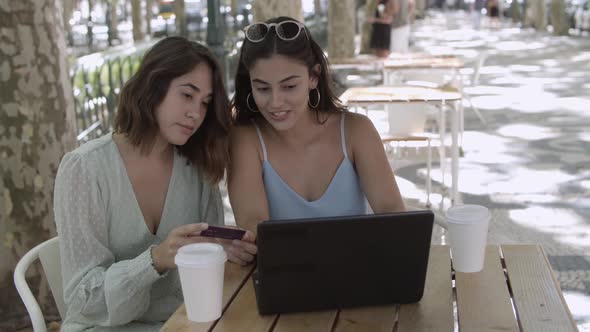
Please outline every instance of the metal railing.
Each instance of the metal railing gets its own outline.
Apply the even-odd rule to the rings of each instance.
[[[138,47],[133,47],[127,50],[112,52],[114,56],[100,54],[92,54],[78,59],[70,72],[70,77],[72,85],[76,123],[77,139],[80,144],[103,135],[112,129],[113,118],[116,111],[120,91],[125,82],[134,74],[144,53],[154,43],[148,43]]]
[[[135,72],[143,55],[157,40],[129,48],[128,46],[112,48],[105,52],[92,54],[78,58],[72,67],[70,75],[73,91],[77,138],[79,144],[101,136],[112,130],[113,120],[118,104],[120,91],[124,84]],[[235,23],[235,17],[230,24],[224,15],[223,20],[223,28],[226,33],[226,39],[231,42],[226,44],[227,49],[234,48],[237,32],[242,27]],[[203,43],[206,39],[206,30],[200,22],[193,22],[189,19],[189,23],[196,23],[197,29],[188,31],[188,38]],[[231,50],[226,53],[230,62],[226,79],[228,83],[232,79],[237,59],[235,50]],[[233,84],[228,84],[229,90],[233,89]],[[163,37],[169,34],[165,33]]]

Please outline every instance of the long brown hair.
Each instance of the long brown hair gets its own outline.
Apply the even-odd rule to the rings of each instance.
[[[318,106],[314,108],[319,123],[319,112],[338,112],[346,109],[336,96],[332,87],[333,82],[331,76],[327,58],[321,48],[312,38],[308,29],[304,27],[305,31],[301,31],[298,37],[293,40],[286,41],[276,37],[276,29],[271,29],[262,41],[254,43],[245,38],[241,50],[239,63],[235,78],[235,93],[232,101],[232,106],[235,111],[234,118],[237,124],[251,124],[251,119],[261,116],[256,110],[254,103],[248,100],[248,96],[252,91],[249,71],[259,59],[269,58],[275,54],[280,54],[306,65],[310,74],[319,76],[317,89],[321,95]],[[298,21],[290,17],[283,16],[266,20],[265,24],[278,23],[285,21]],[[319,75],[313,72],[313,66],[320,65]],[[314,102],[318,99],[313,92]],[[247,102],[251,103],[249,108]],[[254,108],[254,112],[249,109]]]
[[[132,145],[139,148],[142,154],[149,153],[153,147],[159,129],[156,121],[155,110],[161,104],[167,93],[172,80],[190,72],[200,63],[205,63],[211,68],[213,97],[208,107],[205,118],[196,133],[192,135],[184,145],[175,148],[204,174],[205,178],[214,183],[218,183],[223,177],[228,164],[229,157],[228,146],[228,133],[231,120],[231,114],[220,67],[214,56],[209,49],[199,43],[193,42],[181,37],[169,37],[158,42],[148,51],[142,60],[138,70],[126,83],[122,89],[114,126],[117,133],[125,134]]]

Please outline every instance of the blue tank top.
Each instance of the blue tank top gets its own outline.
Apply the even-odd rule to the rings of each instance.
[[[308,201],[293,190],[279,175],[268,161],[266,149],[259,127],[254,124],[263,150],[263,179],[269,210],[270,220],[337,216],[360,215],[367,213],[367,201],[361,189],[358,177],[348,157],[345,143],[344,128],[344,113],[342,113],[340,124],[341,138],[341,143],[344,157],[329,185],[321,197],[313,201]]]

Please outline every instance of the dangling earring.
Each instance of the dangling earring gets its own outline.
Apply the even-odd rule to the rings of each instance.
[[[310,108],[315,109],[319,106],[320,102],[320,98],[321,96],[318,88],[311,89],[309,93],[308,104]],[[311,102],[312,92],[313,91],[315,90],[317,94],[317,100],[315,104],[314,106]]]
[[[249,102],[251,95],[251,93],[249,93],[247,97],[246,104],[247,104],[247,108],[252,112],[255,113],[259,113],[259,111],[254,109],[250,106],[250,102]]]

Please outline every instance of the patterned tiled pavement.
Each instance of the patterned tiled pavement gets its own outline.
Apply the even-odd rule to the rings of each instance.
[[[546,252],[580,331],[590,331],[590,40],[589,36],[558,37],[517,27],[506,21],[497,28],[490,28],[484,19],[482,30],[472,30],[468,14],[461,12],[431,12],[427,18],[413,24],[412,50],[461,55],[466,61],[466,68],[461,71],[468,78],[472,71],[471,62],[485,50],[488,57],[482,69],[479,86],[465,89],[488,123],[484,126],[469,108],[465,107],[465,130],[462,147],[463,155],[460,161],[460,201],[471,204],[481,204],[489,207],[493,216],[489,231],[488,242],[494,244],[519,243],[540,243]],[[424,184],[425,162],[404,163],[395,152],[391,158],[402,193],[410,206],[423,206],[425,199]],[[441,175],[436,163],[433,172],[433,210],[440,216],[450,204],[447,193],[440,186]],[[378,84],[381,79],[380,73],[356,72],[336,74],[341,78],[354,78],[340,81],[342,89],[349,85]],[[385,112],[371,112],[370,116],[379,129],[388,126]],[[436,243],[445,242],[445,232],[437,227],[432,241]]]
[[[481,71],[480,86],[466,90],[487,121],[487,127],[466,107],[465,114],[464,156],[460,164],[460,190],[463,202],[487,205],[492,210],[493,218],[488,237],[489,243],[540,243],[545,250],[580,329],[590,331],[590,133],[590,37],[557,37],[544,33],[518,29],[507,22],[500,28],[475,31],[470,28],[468,17],[460,13],[436,13],[414,28],[414,48],[461,54],[467,58],[485,51],[489,55]],[[400,169],[399,175],[412,179],[412,170]]]

